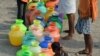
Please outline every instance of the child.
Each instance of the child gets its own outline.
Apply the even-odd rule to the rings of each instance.
[[[92,22],[94,22],[97,16],[97,11],[98,13],[97,8],[97,0],[80,0],[79,9],[79,17],[78,21],[76,25],[76,29],[79,34],[84,34],[85,46],[85,50],[79,51],[79,54],[87,54],[87,56],[92,56],[93,40],[92,41],[91,30],[91,26]]]
[[[18,9],[17,12],[18,10],[17,15],[17,19],[22,19],[24,22],[25,25],[25,12],[27,3],[26,2],[22,2],[22,0],[17,0],[17,5]]]
[[[65,32],[68,31],[68,36],[64,36],[66,37],[62,38],[67,40],[72,38],[74,33],[74,23],[75,19],[76,5],[76,0],[60,0],[60,3],[58,5],[58,12],[60,13],[67,14],[65,15],[69,17],[68,18],[69,30],[65,30]],[[67,25],[66,24],[66,26],[67,26]]]

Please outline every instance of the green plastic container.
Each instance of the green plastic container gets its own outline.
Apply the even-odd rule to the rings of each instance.
[[[60,29],[60,32],[62,32],[63,25],[61,17],[60,19],[59,16],[55,15],[54,15],[50,17],[48,23],[47,21],[47,25],[49,25],[49,22],[56,22],[56,26]]]
[[[11,29],[12,29],[16,27],[16,26],[20,27],[20,29],[24,32],[26,32],[27,28],[26,27],[23,23],[23,20],[21,19],[16,19],[15,25],[14,23],[11,27]]]
[[[59,31],[62,32],[63,25],[57,22],[56,23],[57,27],[61,30]]]
[[[39,46],[39,42],[38,41],[34,41],[33,40],[32,45],[30,49],[32,52],[34,56],[38,55],[41,51],[41,47]]]
[[[22,44],[22,49],[17,52],[16,56],[33,56],[31,50],[30,52],[29,46],[23,45]]]

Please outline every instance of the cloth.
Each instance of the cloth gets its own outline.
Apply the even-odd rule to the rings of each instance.
[[[58,5],[58,12],[61,13],[68,14],[77,12],[76,11],[76,0],[60,0],[60,1]]]
[[[97,0],[80,0],[79,5],[80,16],[83,17],[88,17],[88,16],[92,18],[94,21],[96,18],[98,13]]]
[[[84,18],[84,19],[80,17],[79,18],[75,27],[76,31],[80,34],[90,34],[91,32],[91,28],[92,20],[88,17],[89,18]]]

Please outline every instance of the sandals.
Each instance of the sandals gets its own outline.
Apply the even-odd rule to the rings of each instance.
[[[81,50],[83,51],[80,51],[77,53],[82,54],[87,54],[89,53],[85,50]]]

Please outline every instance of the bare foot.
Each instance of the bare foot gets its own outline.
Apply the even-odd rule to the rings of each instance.
[[[69,36],[65,36],[61,39],[66,40],[71,40],[72,38],[72,36],[68,35]]]
[[[87,56],[92,56],[92,54],[87,54]]]
[[[66,33],[70,33],[70,31],[69,30],[65,30],[62,32]],[[74,35],[74,30],[72,32]]]
[[[88,54],[89,52],[85,50],[82,50],[77,53],[81,54]]]

